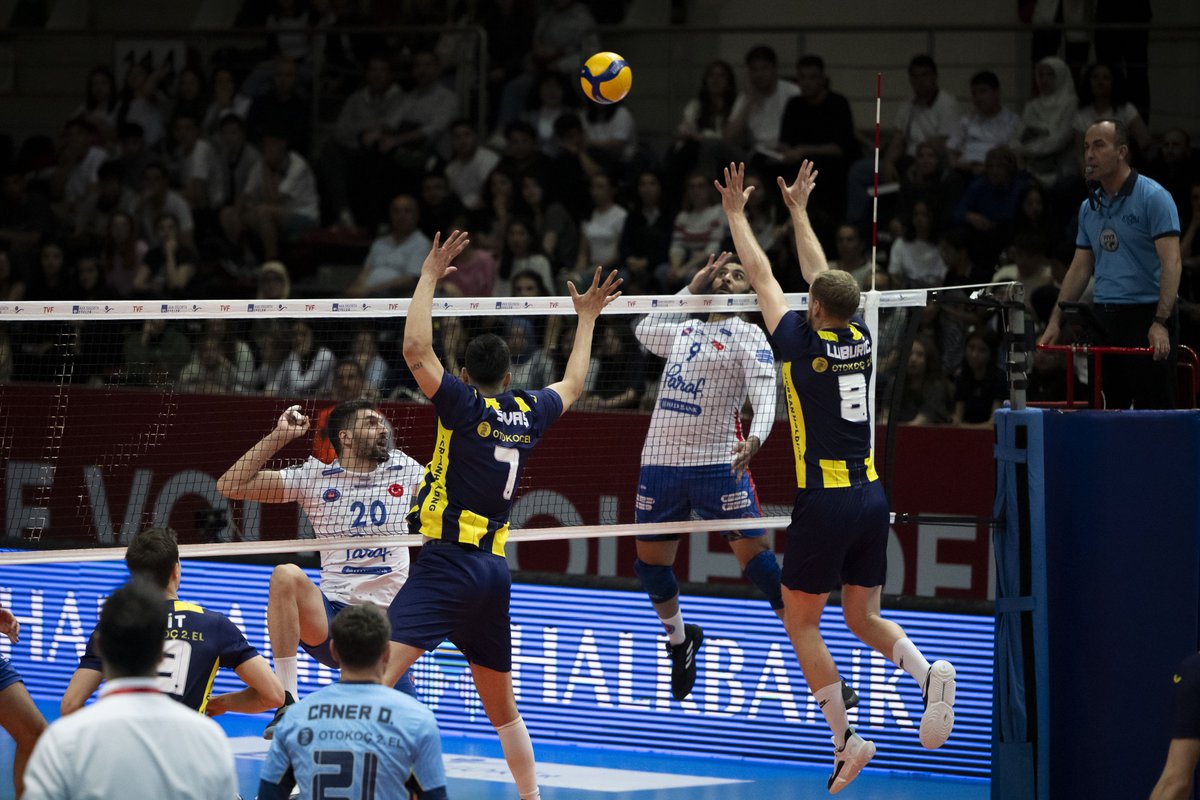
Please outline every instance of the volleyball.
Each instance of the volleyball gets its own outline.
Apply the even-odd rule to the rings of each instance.
[[[632,80],[632,72],[621,55],[611,52],[600,52],[587,59],[580,72],[580,81],[583,92],[592,101],[601,104],[610,104],[622,100],[630,91]]]

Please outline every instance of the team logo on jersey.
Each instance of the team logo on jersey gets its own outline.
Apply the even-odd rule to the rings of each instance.
[[[322,500],[327,503],[336,501],[341,497],[341,493],[337,488],[329,487],[322,494]]]
[[[482,421],[477,427],[477,434],[483,438],[488,438],[491,433],[491,425],[486,421]]]
[[[1100,244],[1103,249],[1110,252],[1116,252],[1119,248],[1119,239],[1114,229],[1107,228],[1101,231],[1100,238]]]
[[[813,358],[812,365],[813,372],[822,373],[826,371],[829,365],[827,360],[822,357]]]
[[[390,496],[398,498],[403,496],[404,490],[402,484],[394,483],[389,486],[387,491]]]

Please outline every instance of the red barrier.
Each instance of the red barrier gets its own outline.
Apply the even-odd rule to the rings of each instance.
[[[50,385],[0,386],[0,450],[6,458],[3,500],[7,535],[89,543],[113,541],[147,523],[171,524],[186,543],[222,539],[294,539],[300,530],[296,508],[225,501],[215,490],[215,479],[268,430],[290,401],[278,398],[181,395],[123,389],[58,389]],[[514,509],[514,522],[527,527],[631,522],[640,454],[649,415],[571,412],[555,425],[529,461]],[[991,431],[942,427],[904,427],[897,431],[894,500],[896,512],[973,517],[991,514],[994,480]],[[919,595],[982,598],[989,595],[989,533],[986,526],[897,525],[891,549],[887,591]],[[632,576],[634,547],[630,537],[534,543],[518,546],[512,560],[523,570]],[[794,493],[794,463],[783,419],[751,465],[765,515],[789,515]],[[679,576],[686,581],[739,582],[738,566],[718,534],[695,537],[680,547]],[[429,405],[385,404],[385,411],[396,430],[398,446],[420,461],[428,460],[434,439],[434,417]],[[274,467],[304,459],[312,443],[305,439],[282,451]],[[214,509],[231,523],[210,528]],[[310,415],[329,403],[302,402]],[[783,551],[783,535],[776,534],[776,550]]]

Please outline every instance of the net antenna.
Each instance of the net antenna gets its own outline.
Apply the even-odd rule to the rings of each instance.
[[[872,225],[870,275],[870,290],[865,294],[864,309],[864,317],[869,330],[878,333],[879,329],[879,316],[880,294],[876,288],[878,225],[881,95],[882,72],[876,75],[875,133],[874,164],[872,211]],[[868,389],[868,403],[871,410],[876,408],[876,393],[878,368],[871,371],[871,377]],[[876,451],[875,428],[872,424],[870,433],[872,452]]]

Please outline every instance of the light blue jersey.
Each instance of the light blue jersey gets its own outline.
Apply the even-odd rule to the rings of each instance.
[[[302,798],[344,798],[388,800],[407,797],[411,788],[420,796],[446,786],[439,731],[433,714],[425,705],[389,687],[371,683],[350,683],[338,682],[313,693],[289,708],[276,731],[260,777],[264,784],[281,784],[291,769]]]
[[[1148,304],[1158,302],[1162,267],[1156,248],[1156,240],[1168,236],[1180,237],[1180,225],[1177,208],[1170,194],[1158,183],[1139,174],[1134,169],[1114,197],[1096,196],[1082,202],[1078,214],[1077,248],[1091,250],[1094,257],[1094,302],[1109,304]]]

